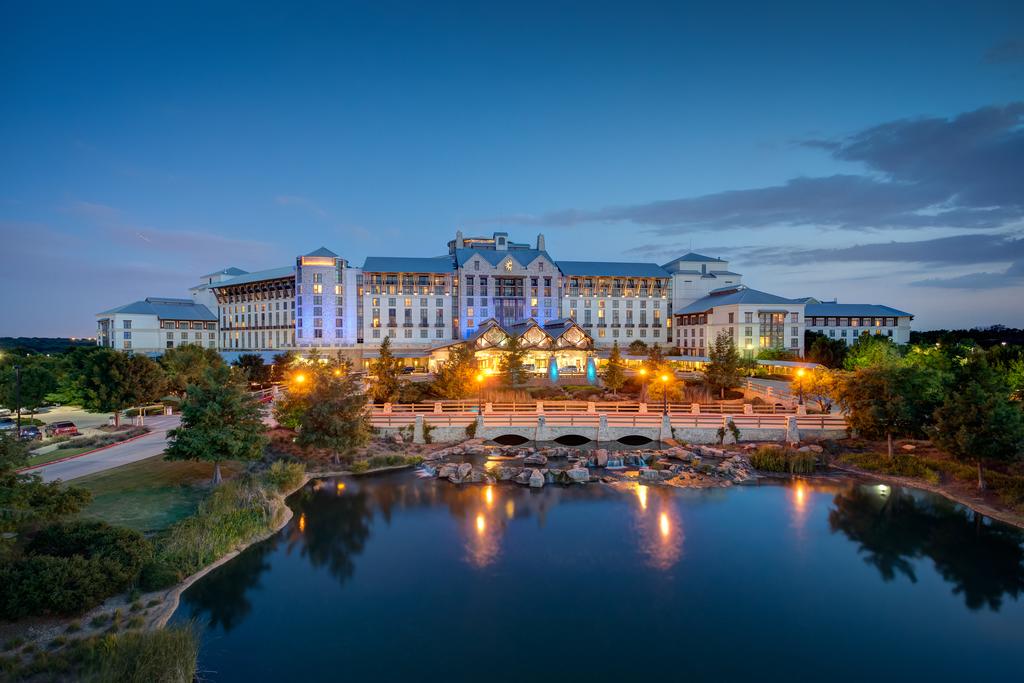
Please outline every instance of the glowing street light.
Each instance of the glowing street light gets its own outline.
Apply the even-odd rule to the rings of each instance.
[[[662,383],[663,393],[663,415],[667,415],[667,385],[669,380],[669,376],[667,374],[663,374],[659,377]]]
[[[294,376],[294,380],[296,384],[301,384],[305,383],[306,379],[306,378],[305,374],[301,373],[298,374]]]
[[[486,378],[485,374],[481,373],[478,373],[475,378],[478,388],[478,415],[482,415],[482,393],[483,383]]]
[[[804,401],[804,393],[802,381],[804,377],[806,372],[804,368],[798,368],[796,372],[797,383],[798,401],[798,405],[803,405]]]

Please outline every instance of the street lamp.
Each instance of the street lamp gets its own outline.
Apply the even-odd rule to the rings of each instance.
[[[21,439],[21,370],[20,365],[14,366],[16,381],[15,395],[16,417],[16,435],[18,439]]]
[[[482,391],[483,383],[485,379],[485,375],[482,373],[478,373],[475,378],[477,383],[478,389],[478,415],[482,415]]]
[[[803,396],[804,392],[802,384],[802,380],[805,374],[805,368],[799,368],[796,372],[797,379],[798,405],[804,405],[804,398]]]
[[[642,401],[646,401],[646,377],[648,373],[647,368],[642,367],[638,370],[641,377],[641,391],[640,396]]]
[[[663,415],[668,415],[667,406],[667,384],[669,380],[669,376],[667,374],[663,374],[660,378],[662,383],[663,391]]]

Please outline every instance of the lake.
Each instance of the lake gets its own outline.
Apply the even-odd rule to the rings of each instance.
[[[206,681],[294,680],[596,681],[736,679],[929,680],[1024,680],[1024,536],[1015,529],[980,518],[964,508],[930,494],[853,479],[833,477],[762,481],[761,485],[704,490],[630,486],[621,490],[601,484],[532,490],[509,484],[461,487],[403,472],[313,482],[288,500],[296,515],[284,529],[203,578],[185,592],[173,622],[195,620],[203,635],[200,668]]]

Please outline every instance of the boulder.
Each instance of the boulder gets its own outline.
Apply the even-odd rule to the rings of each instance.
[[[500,481],[508,481],[514,479],[521,470],[519,468],[500,466],[495,469],[496,478]]]
[[[457,474],[458,464],[454,463],[444,463],[438,468],[437,475],[440,478],[448,478],[454,474]]]
[[[538,453],[532,453],[534,454],[527,455],[524,459],[524,465],[533,466],[542,466],[547,464],[547,457]]]
[[[648,468],[642,468],[639,472],[639,480],[645,482],[660,482],[661,478],[660,471]]]
[[[457,470],[460,477],[464,479],[471,473],[473,469],[472,464],[464,462],[459,464]]]
[[[584,468],[573,468],[565,471],[568,478],[571,482],[578,483],[584,483],[589,481],[589,472]]]
[[[593,454],[595,466],[600,467],[606,467],[608,460],[608,451],[605,449],[596,449]]]
[[[540,488],[544,486],[545,478],[539,469],[532,469],[528,481],[528,483],[531,488]]]
[[[391,438],[392,442],[399,445],[404,444],[404,437],[399,433],[394,433]]]
[[[516,475],[514,479],[515,482],[521,484],[528,484],[533,473],[538,471],[530,468],[522,468]]]

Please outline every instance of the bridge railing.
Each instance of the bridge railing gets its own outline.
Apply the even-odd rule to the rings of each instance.
[[[488,414],[520,413],[527,414],[579,413],[602,414],[641,414],[641,410],[649,414],[661,414],[664,405],[657,401],[644,404],[631,401],[603,402],[567,401],[486,402],[441,400],[437,401],[414,403],[399,403],[372,406],[374,413],[409,414],[477,413],[481,408]],[[701,403],[697,404],[673,402],[668,404],[668,412],[673,413],[693,413],[695,409],[701,414],[718,415],[769,414],[776,415],[794,414],[795,409],[773,405]]]

